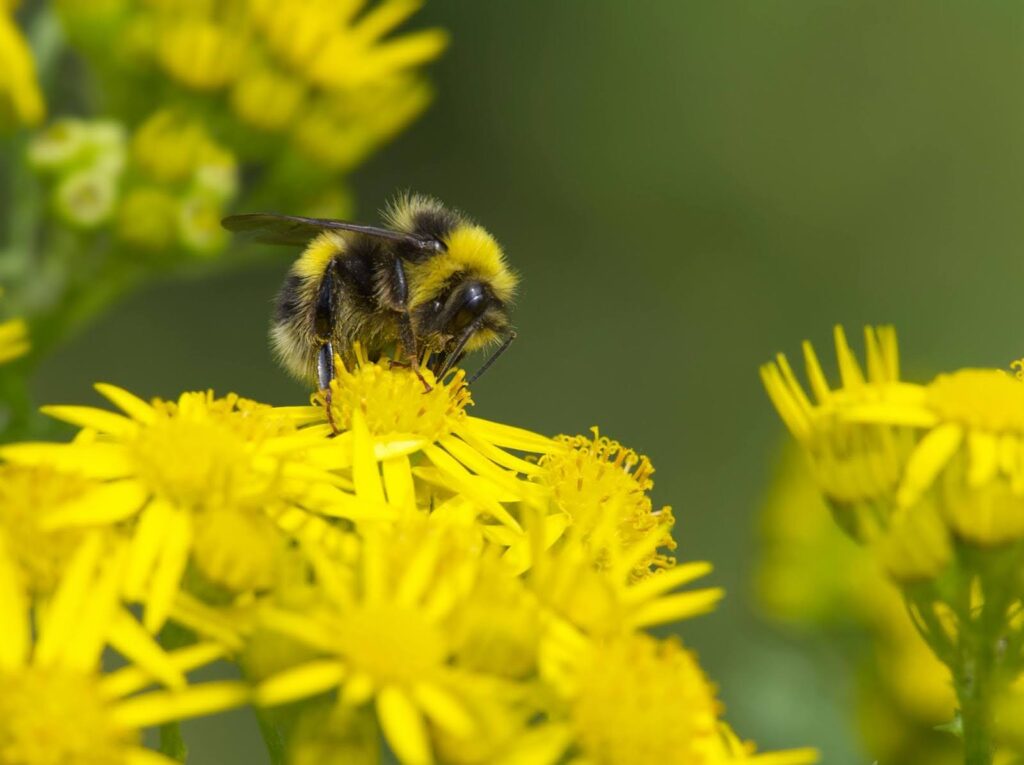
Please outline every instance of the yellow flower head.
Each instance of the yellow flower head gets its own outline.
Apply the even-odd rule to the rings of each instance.
[[[0,638],[0,750],[4,762],[19,765],[86,765],[143,762],[172,763],[141,746],[141,729],[176,719],[208,714],[245,703],[250,692],[242,683],[219,682],[168,691],[155,691],[125,698],[151,684],[149,671],[131,665],[111,675],[100,674],[100,657],[116,611],[119,581],[126,559],[124,547],[107,556],[95,537],[83,542],[73,554],[36,631],[30,619],[29,600],[13,568],[5,544],[0,544],[0,622],[5,626]],[[223,652],[206,644],[175,653],[172,660],[178,671],[185,672],[220,657]]]
[[[654,471],[649,459],[600,434],[595,426],[592,438],[561,436],[556,439],[564,448],[543,456],[540,461],[541,471],[533,478],[551,489],[554,502],[560,510],[568,515],[571,526],[584,538],[609,519],[617,526],[613,544],[624,549],[647,537],[656,527],[664,531],[661,545],[672,551],[677,546],[670,535],[674,520],[669,506],[654,512],[648,492],[654,486],[651,477]],[[639,562],[632,575],[637,579],[646,578],[653,570],[670,568],[676,562],[671,554],[653,550],[650,556]],[[605,557],[609,551],[597,548],[595,555]]]
[[[842,384],[836,391],[830,388],[812,346],[804,342],[807,376],[815,398],[813,403],[796,378],[785,356],[780,354],[776,361],[762,366],[761,377],[769,396],[789,430],[797,439],[810,459],[816,480],[831,504],[837,520],[847,532],[862,541],[872,538],[878,530],[879,518],[888,514],[893,490],[898,483],[912,445],[912,436],[904,430],[851,424],[841,416],[851,405],[861,404],[868,408],[884,397],[900,397],[907,386],[899,382],[899,367],[896,335],[892,327],[866,328],[867,375],[848,346],[842,327],[835,327],[835,340]]]
[[[545,489],[526,479],[540,468],[508,450],[542,453],[556,449],[554,441],[525,430],[469,416],[464,410],[471,402],[461,370],[445,381],[436,381],[425,367],[418,370],[433,386],[427,393],[415,371],[394,366],[386,359],[370,363],[357,346],[355,364],[348,370],[337,357],[337,377],[332,383],[331,421],[342,431],[317,451],[317,465],[332,469],[351,469],[357,494],[363,503],[389,503],[394,509],[415,508],[426,493],[426,506],[439,505],[449,499],[467,501],[475,514],[485,515],[518,532],[522,527],[507,505],[514,503],[544,504]],[[293,409],[297,422],[323,422],[325,417],[321,405]],[[319,393],[313,400],[316,405],[324,400]]]
[[[419,370],[432,389],[427,392],[417,375],[401,368],[394,368],[388,360],[369,362],[360,346],[354,349],[356,358],[351,370],[336,360],[336,376],[331,385],[331,415],[336,426],[344,430],[351,430],[353,411],[358,408],[362,410],[370,433],[379,438],[411,438],[434,442],[450,434],[466,417],[465,410],[472,402],[463,371],[459,370],[446,381],[437,381],[428,368]]]
[[[636,762],[700,765],[811,763],[816,761],[816,753],[806,750],[757,756],[722,730],[719,719],[722,708],[694,656],[674,640],[661,641],[637,632],[605,641],[589,641],[569,630],[560,630],[550,635],[544,653],[544,670],[569,703],[567,724],[578,752],[574,762],[589,765],[623,765]]]
[[[44,408],[51,415],[94,431],[96,435],[66,444],[17,444],[2,448],[2,455],[11,462],[75,471],[96,480],[95,487],[53,513],[48,522],[56,527],[120,523],[132,524],[132,553],[124,587],[128,597],[146,599],[146,626],[155,631],[167,616],[190,558],[202,574],[219,586],[235,592],[263,588],[273,581],[275,564],[287,540],[268,519],[303,511],[304,501],[330,505],[335,478],[302,464],[295,455],[322,441],[322,433],[312,430],[297,432],[290,420],[269,407],[231,395],[216,399],[212,393],[187,393],[172,402],[158,400],[150,404],[121,389],[101,384],[97,389],[124,411],[124,415],[89,407],[68,406]]]
[[[458,673],[450,664],[453,652],[452,636],[446,626],[473,583],[476,563],[473,555],[464,553],[457,561],[444,556],[446,529],[435,525],[422,538],[415,556],[399,571],[392,564],[384,533],[366,529],[354,577],[325,561],[318,562],[317,573],[332,606],[313,613],[292,613],[276,609],[266,611],[264,622],[268,626],[316,648],[325,658],[306,662],[263,681],[257,691],[257,702],[266,705],[281,704],[339,687],[338,703],[343,707],[357,707],[373,699],[384,734],[402,763],[423,763],[432,761],[428,722],[461,739],[474,734],[473,716],[451,681]]]

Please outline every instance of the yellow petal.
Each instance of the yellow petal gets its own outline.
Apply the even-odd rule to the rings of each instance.
[[[476,726],[465,706],[447,690],[433,683],[420,683],[413,688],[412,694],[417,704],[432,721],[452,735],[461,738],[467,738],[474,734]]]
[[[102,540],[99,534],[89,534],[78,547],[70,560],[46,612],[40,636],[36,644],[34,661],[43,667],[57,662],[67,644],[76,640],[77,625],[85,605],[91,597],[91,589],[95,580],[95,572],[103,550]]]
[[[151,424],[155,417],[155,411],[151,405],[128,391],[119,387],[105,383],[98,383],[93,386],[98,392],[136,421],[145,424]]]
[[[712,570],[711,564],[707,562],[693,562],[680,565],[666,571],[657,572],[646,579],[626,589],[623,598],[624,602],[631,603],[638,603],[657,596],[674,588],[686,584],[709,574]]]
[[[100,574],[89,589],[88,598],[81,609],[77,620],[73,627],[74,639],[67,641],[62,651],[61,666],[87,672],[98,665],[112,624],[118,611],[119,597],[126,556],[126,546],[120,545],[115,551],[106,553]]]
[[[372,441],[363,412],[358,407],[353,410],[352,418],[353,450],[353,465],[352,470],[357,496],[361,499],[366,499],[376,503],[382,503],[386,501],[377,463],[373,453]]]
[[[460,427],[470,431],[480,438],[498,446],[526,452],[546,453],[554,451],[559,448],[557,441],[524,429],[479,418],[468,416]]]
[[[114,479],[132,475],[135,471],[134,463],[121,445],[109,443],[78,443],[64,444],[27,442],[0,447],[0,457],[10,462],[19,464],[48,466],[60,471],[77,473],[87,477],[102,479]]]
[[[112,647],[128,659],[134,667],[145,668],[145,674],[154,678],[171,688],[176,689],[184,686],[185,678],[180,669],[176,667],[170,656],[130,613],[122,609],[114,618],[111,625],[109,636]]]
[[[41,521],[41,528],[49,530],[60,528],[105,525],[119,522],[136,514],[143,506],[148,496],[148,490],[134,479],[126,479],[103,484],[87,492],[84,496],[61,505]]]
[[[170,516],[158,562],[154,573],[146,602],[143,622],[146,628],[154,634],[161,628],[169,614],[180,585],[181,579],[187,564],[192,540],[192,524],[190,516],[185,511],[176,511]]]
[[[434,465],[450,480],[454,487],[463,493],[496,519],[517,531],[521,531],[521,526],[502,505],[497,502],[489,492],[482,488],[485,485],[471,480],[472,476],[454,458],[433,444],[424,447],[423,452]]]
[[[153,500],[141,514],[131,542],[128,567],[124,585],[124,594],[131,599],[141,599],[154,569],[162,544],[172,520],[174,509],[163,500]]]
[[[0,625],[4,625],[0,632],[0,670],[16,668],[23,665],[27,658],[31,638],[28,617],[28,600],[24,591],[19,573],[8,553],[3,538],[0,538]]]
[[[968,483],[972,488],[978,488],[989,482],[995,475],[998,469],[998,453],[997,440],[994,435],[979,431],[970,431],[968,435],[969,462]]]
[[[964,436],[962,427],[954,423],[946,423],[931,431],[923,438],[909,458],[897,496],[897,500],[900,506],[907,507],[915,503],[922,493],[929,488],[938,474],[959,448]]]
[[[423,539],[420,546],[402,573],[395,595],[395,603],[402,606],[412,606],[417,603],[431,583],[440,552],[439,535],[433,534]]]
[[[107,698],[119,698],[138,692],[160,678],[153,672],[152,661],[137,665],[130,665],[104,675],[100,681],[100,692]],[[177,678],[192,670],[213,662],[228,655],[228,650],[221,644],[209,642],[202,642],[165,654],[169,663],[168,680],[172,672]]]
[[[102,433],[113,435],[119,438],[129,437],[136,432],[137,426],[133,421],[121,415],[97,408],[84,406],[60,406],[53,405],[41,407],[40,411],[49,416],[80,427],[93,429]]]
[[[526,475],[532,475],[539,473],[542,469],[537,462],[529,462],[509,453],[477,435],[473,428],[463,421],[455,427],[453,432],[468,443],[472,447],[492,461],[514,472]]]
[[[263,706],[274,706],[318,695],[338,686],[344,678],[346,673],[343,665],[337,659],[322,659],[306,663],[279,673],[261,682],[255,690],[254,703]]]
[[[180,691],[152,692],[120,702],[111,711],[114,721],[124,728],[135,729],[161,724],[173,720],[181,720],[220,712],[246,704],[251,699],[251,690],[245,683],[231,681],[221,681],[194,685]]]
[[[407,454],[385,459],[382,463],[384,483],[388,501],[393,506],[410,508],[415,506],[415,491],[411,469],[411,465]]]
[[[433,761],[425,724],[421,712],[403,691],[393,686],[389,686],[382,689],[378,695],[376,705],[382,729],[391,747],[403,765],[430,765]]]
[[[563,723],[547,723],[527,730],[515,738],[508,749],[501,754],[495,762],[495,765],[553,765],[561,760],[572,739],[572,732],[568,725]]]
[[[679,593],[654,600],[640,607],[628,619],[630,625],[635,628],[649,627],[668,623],[710,612],[724,596],[724,590],[717,587],[689,592]]]

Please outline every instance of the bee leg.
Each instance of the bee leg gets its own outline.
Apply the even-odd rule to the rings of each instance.
[[[423,376],[420,370],[420,361],[416,339],[408,306],[408,288],[403,265],[401,259],[396,257],[393,262],[392,282],[391,289],[393,293],[392,297],[397,305],[399,338],[405,356],[409,367],[413,370],[424,387],[424,393],[430,392],[432,387]]]
[[[338,435],[339,431],[333,417],[332,402],[332,392],[331,383],[335,377],[334,355],[331,341],[326,341],[320,347],[317,358],[317,372],[319,388],[324,394],[326,416],[332,431],[332,437]]]

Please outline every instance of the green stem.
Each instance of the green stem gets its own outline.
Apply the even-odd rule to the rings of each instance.
[[[181,733],[180,723],[177,721],[161,725],[159,730],[160,740],[160,746],[159,751],[166,756],[180,763],[185,763],[187,759],[188,750]]]
[[[972,655],[965,656],[956,677],[956,688],[960,710],[964,751],[964,765],[991,765],[994,751],[991,728],[992,717],[991,708],[992,675],[994,654],[990,646],[978,646],[976,650],[967,652]]]

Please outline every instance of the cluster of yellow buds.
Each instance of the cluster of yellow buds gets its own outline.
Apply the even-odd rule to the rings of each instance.
[[[951,670],[959,704],[955,726],[962,731],[968,763],[990,762],[993,755],[993,705],[1024,668],[1024,580],[1019,573],[1024,566],[1024,384],[1001,369],[964,369],[940,375],[927,385],[901,381],[895,331],[889,327],[865,330],[866,371],[855,358],[840,327],[834,332],[842,385],[831,389],[811,345],[803,345],[812,398],[803,390],[784,355],[761,368],[763,382],[777,410],[809,459],[810,468],[840,527],[869,550],[893,580],[901,586],[915,624],[939,660]]]
[[[22,442],[0,448],[0,602],[5,624],[27,624],[29,608],[46,617],[41,635],[7,631],[0,639],[0,749],[26,765],[49,763],[55,745],[67,765],[101,761],[137,761],[139,728],[251,702],[288,763],[377,763],[384,741],[402,763],[606,763],[663,762],[684,765],[799,765],[816,761],[811,749],[758,755],[727,728],[712,684],[677,638],[659,639],[647,632],[711,610],[721,597],[719,588],[692,586],[712,568],[704,562],[675,563],[671,509],[654,507],[650,498],[652,467],[648,459],[601,435],[552,438],[469,415],[470,396],[460,369],[442,381],[421,369],[433,389],[424,394],[417,372],[359,358],[332,383],[331,431],[320,396],[308,406],[274,407],[231,396],[187,392],[174,401],[146,401],[110,384],[96,387],[117,409],[53,405],[44,412],[78,428],[70,443]],[[192,684],[186,673],[222,658],[242,668],[243,681]],[[96,659],[105,644],[127,657],[129,668],[102,674]],[[89,640],[70,643],[72,622]]]

